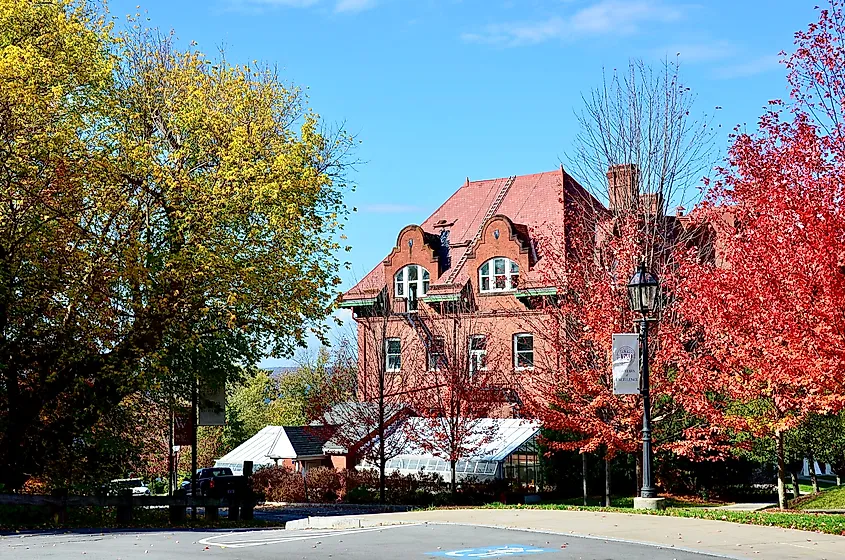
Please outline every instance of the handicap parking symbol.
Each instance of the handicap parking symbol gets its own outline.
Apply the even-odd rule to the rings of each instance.
[[[557,551],[554,549],[547,549],[531,546],[513,544],[505,545],[487,547],[469,548],[450,551],[440,551],[427,553],[427,555],[449,558],[457,558],[478,559],[501,558],[540,554]]]

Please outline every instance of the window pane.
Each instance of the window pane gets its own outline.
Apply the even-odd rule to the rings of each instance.
[[[485,349],[486,345],[486,340],[484,336],[478,336],[476,335],[471,337],[471,350],[481,350]]]
[[[519,352],[517,356],[517,367],[524,368],[533,367],[533,352]]]
[[[429,280],[425,279],[423,282],[422,294],[423,296],[427,294],[429,287]],[[426,276],[427,278],[427,273]]]
[[[510,282],[510,287],[515,290],[518,286],[519,275],[517,274],[512,274]]]
[[[516,344],[517,351],[528,351],[533,350],[533,335],[517,335],[517,346]]]
[[[494,262],[494,266],[495,274],[499,275],[500,274],[504,274],[505,272],[505,259],[495,259]]]
[[[510,263],[510,271],[513,273],[518,273],[519,271],[519,267],[517,263],[512,261]]]
[[[481,274],[484,275],[489,275],[489,261],[485,263],[484,263],[481,268]]]
[[[402,281],[401,280],[397,280],[396,287],[396,295],[399,296],[404,296],[404,285]]]
[[[388,355],[388,370],[397,371],[401,369],[401,357],[398,355]]]
[[[484,291],[489,291],[490,289],[490,278],[488,277],[482,277],[481,282],[481,290]]]
[[[388,353],[393,354],[397,354],[401,352],[401,343],[400,339],[392,338],[388,340]]]
[[[397,282],[401,282],[404,280],[404,276],[405,268],[401,269],[400,270],[396,275]]]
[[[424,281],[428,281],[430,279],[430,275],[428,271],[425,269],[423,269],[423,272],[422,277]]]
[[[416,265],[412,265],[406,268],[408,268],[408,277],[409,281],[416,281],[418,278],[418,268]]]

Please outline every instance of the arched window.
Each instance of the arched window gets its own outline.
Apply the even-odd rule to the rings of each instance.
[[[517,288],[519,273],[519,267],[517,263],[501,256],[487,261],[479,268],[479,284],[481,292],[492,292],[513,290]]]
[[[429,287],[430,277],[429,272],[421,266],[417,265],[408,265],[399,270],[395,276],[395,297],[404,299],[415,300],[426,295]]]

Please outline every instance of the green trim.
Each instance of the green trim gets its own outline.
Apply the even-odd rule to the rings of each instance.
[[[350,300],[342,301],[339,305],[339,307],[344,308],[348,308],[362,306],[366,306],[375,305],[377,298],[373,298],[369,298]]]
[[[550,287],[552,288],[541,288],[521,290],[516,292],[516,297],[545,296],[557,295],[558,293],[557,288]]]
[[[460,296],[457,294],[444,294],[442,295],[436,295],[426,296],[419,299],[425,302],[443,302],[458,301]]]

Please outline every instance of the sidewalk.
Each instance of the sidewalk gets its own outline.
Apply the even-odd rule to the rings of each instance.
[[[707,520],[635,514],[549,510],[506,510],[467,509],[463,510],[442,510],[304,519],[289,523],[289,528],[346,528],[423,522],[469,524],[533,530],[637,542],[698,551],[734,558],[777,560],[807,559],[820,560],[845,559],[845,537],[794,530]]]

